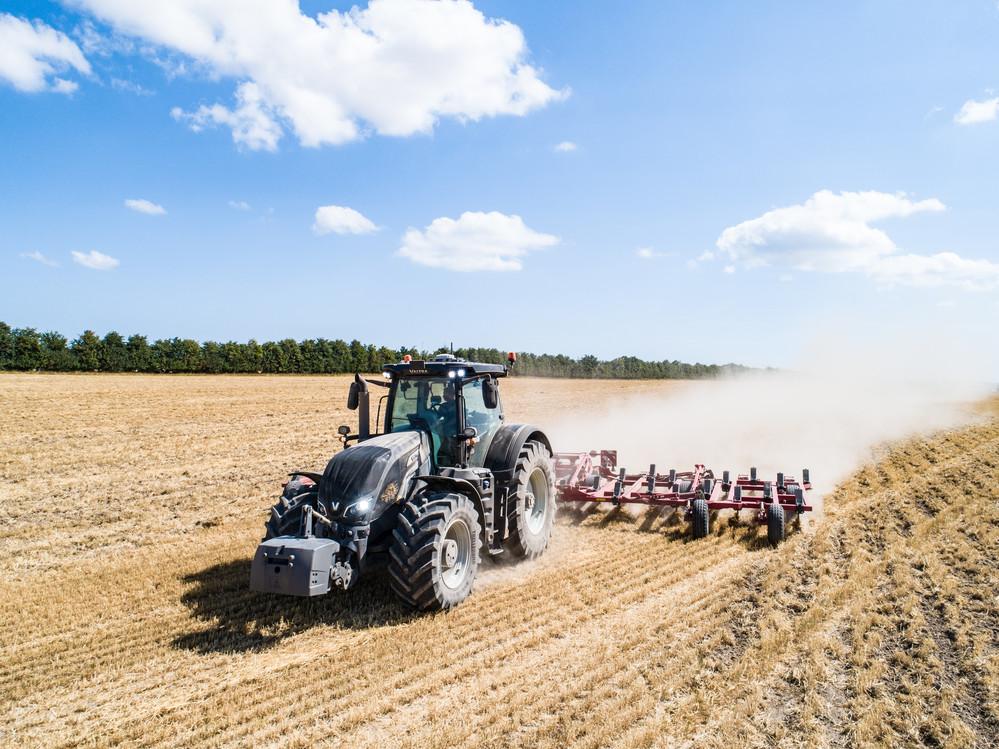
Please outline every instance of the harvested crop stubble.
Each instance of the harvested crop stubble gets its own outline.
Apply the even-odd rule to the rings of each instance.
[[[11,745],[147,744],[308,746],[327,738],[358,746],[630,746],[723,744],[743,746],[994,745],[999,729],[999,626],[995,561],[999,546],[999,399],[986,404],[983,423],[892,445],[828,495],[822,520],[771,552],[755,528],[719,521],[711,537],[691,543],[683,523],[654,514],[562,512],[550,552],[529,566],[487,565],[473,598],[450,614],[413,616],[396,603],[382,577],[347,595],[291,601],[247,592],[248,562],[281,475],[292,468],[322,466],[334,448],[334,427],[351,419],[343,407],[347,378],[87,376],[1,375],[0,385],[0,505],[7,524],[0,546],[0,742]],[[576,403],[685,386],[676,383],[516,381],[503,383],[507,410],[519,418],[545,423]]]

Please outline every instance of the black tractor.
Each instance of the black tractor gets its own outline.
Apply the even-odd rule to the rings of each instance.
[[[358,411],[358,433],[343,425],[339,430],[345,448],[330,459],[323,473],[293,472],[266,525],[266,535],[251,564],[251,588],[258,591],[301,596],[314,596],[354,587],[363,573],[387,565],[392,589],[405,603],[419,610],[449,609],[470,595],[484,548],[489,555],[509,554],[519,558],[535,558],[545,550],[551,537],[555,508],[553,453],[548,437],[533,425],[505,423],[497,383],[508,371],[505,365],[472,363],[444,353],[428,361],[410,359],[383,366],[383,382],[356,376],[348,395],[348,408]],[[370,425],[370,398],[373,386],[387,389],[379,399],[374,433]]]

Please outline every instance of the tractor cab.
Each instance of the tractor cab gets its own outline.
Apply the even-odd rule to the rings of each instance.
[[[470,363],[444,353],[429,361],[405,360],[398,364],[385,365],[383,372],[389,382],[386,410],[385,433],[414,430],[429,433],[432,443],[432,454],[438,468],[451,467],[480,467],[484,465],[490,444],[502,425],[503,417],[496,378],[506,376],[506,368],[501,365]]]

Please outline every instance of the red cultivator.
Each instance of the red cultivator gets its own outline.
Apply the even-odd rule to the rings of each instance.
[[[812,488],[808,469],[803,470],[801,480],[779,472],[775,481],[758,479],[756,468],[751,468],[749,475],[740,474],[733,481],[728,470],[719,477],[699,463],[692,471],[679,472],[671,468],[667,474],[657,473],[655,464],[650,466],[648,472],[631,474],[617,466],[617,452],[612,450],[576,453],[556,453],[555,458],[556,485],[559,501],[583,503],[609,502],[616,506],[631,504],[665,507],[684,508],[693,525],[694,538],[706,537],[710,531],[710,512],[719,510],[752,511],[756,521],[768,525],[768,541],[774,546],[784,538],[786,517],[813,510],[805,501],[805,492]]]

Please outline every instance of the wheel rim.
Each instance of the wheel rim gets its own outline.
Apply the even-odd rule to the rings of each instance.
[[[472,554],[472,540],[470,531],[465,521],[459,518],[454,520],[447,529],[440,553],[441,557],[442,581],[448,588],[457,589],[463,584],[470,568],[470,562]]]
[[[530,477],[525,498],[525,507],[526,523],[529,531],[534,534],[540,533],[543,529],[545,524],[549,501],[549,487],[547,477],[539,467],[533,471]]]

